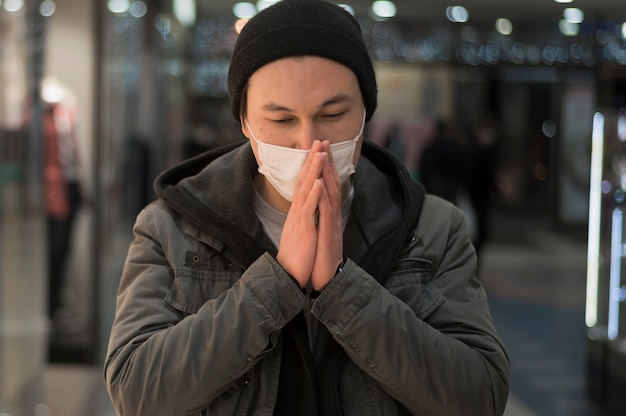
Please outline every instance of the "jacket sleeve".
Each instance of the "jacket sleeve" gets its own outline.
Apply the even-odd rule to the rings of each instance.
[[[483,287],[475,277],[476,255],[469,239],[466,221],[461,211],[441,199],[427,197],[418,226],[418,233],[422,235],[417,252],[422,259],[432,260],[432,271],[428,277],[403,276],[403,300],[382,286],[355,263],[349,260],[343,269],[327,287],[313,305],[313,313],[329,330],[354,362],[389,394],[404,405],[413,415],[503,415],[508,395],[509,381],[509,361],[494,326]]]
[[[169,246],[184,241],[173,219],[161,206],[152,204],[140,214],[134,228],[135,239],[130,246],[119,286],[115,317],[110,336],[104,371],[106,386],[119,416],[188,415],[204,408],[234,384],[276,345],[280,329],[303,308],[306,301],[300,290],[267,254],[259,258],[232,287],[214,299],[206,301],[195,313],[186,316],[164,301],[174,281],[174,272],[167,257]],[[160,220],[157,224],[153,219],[156,214]]]

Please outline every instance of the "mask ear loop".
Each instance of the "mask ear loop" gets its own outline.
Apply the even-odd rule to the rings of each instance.
[[[364,131],[365,122],[367,113],[365,109],[363,109],[364,114],[363,117],[362,124],[360,130],[355,139],[356,142],[362,135],[363,135]]]
[[[250,132],[257,145],[257,151],[259,154],[259,159],[264,159],[263,158],[263,149],[261,143],[257,137],[256,136],[250,125],[248,120],[245,116],[244,121],[244,122],[247,128]],[[258,162],[260,166],[260,160]]]
[[[365,122],[366,118],[366,113],[364,108],[364,113],[362,123],[359,131],[357,135],[352,139],[349,141],[354,141],[354,142],[358,141],[361,136],[363,135],[364,131]],[[340,141],[340,143],[336,143],[335,145],[340,144],[342,143]]]
[[[254,140],[258,143],[259,141],[251,127],[247,118],[246,116],[244,119],[244,122],[247,128],[250,132]]]

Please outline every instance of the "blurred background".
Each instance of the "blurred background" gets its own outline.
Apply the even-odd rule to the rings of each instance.
[[[626,414],[626,330],[623,304],[626,292],[620,277],[624,254],[622,212],[626,188],[626,46],[626,3],[622,0],[351,0],[344,4],[359,20],[377,71],[380,104],[365,137],[392,150],[430,191],[453,201],[466,212],[480,259],[479,276],[489,293],[493,317],[510,354],[513,375],[507,416],[593,416]],[[228,107],[226,76],[230,54],[241,25],[270,2],[238,3],[233,0],[0,0],[0,416],[70,416],[115,415],[102,385],[102,363],[115,306],[115,296],[135,216],[153,198],[152,181],[159,172],[199,152],[244,138]]]

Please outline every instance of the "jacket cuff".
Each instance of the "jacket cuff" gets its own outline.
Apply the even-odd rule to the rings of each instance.
[[[376,291],[380,289],[379,283],[350,259],[346,259],[345,263],[338,274],[334,278],[324,289],[313,303],[311,311],[316,318],[331,330],[337,333],[341,332],[352,320],[370,301]]]
[[[268,313],[275,321],[277,326],[282,328],[285,325],[304,308],[308,301],[299,286],[277,262],[268,252],[260,257],[250,266],[242,283],[246,286],[256,300],[265,307]]]

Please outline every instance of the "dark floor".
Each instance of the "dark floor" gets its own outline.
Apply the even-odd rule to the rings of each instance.
[[[590,399],[587,390],[586,362],[587,358],[587,331],[584,318],[586,273],[586,230],[576,227],[556,227],[548,222],[530,218],[513,220],[502,218],[492,223],[493,235],[483,255],[483,280],[490,296],[490,304],[495,322],[509,353],[512,373],[511,386],[512,396],[537,415],[548,416],[600,416],[605,414],[599,406]]]

